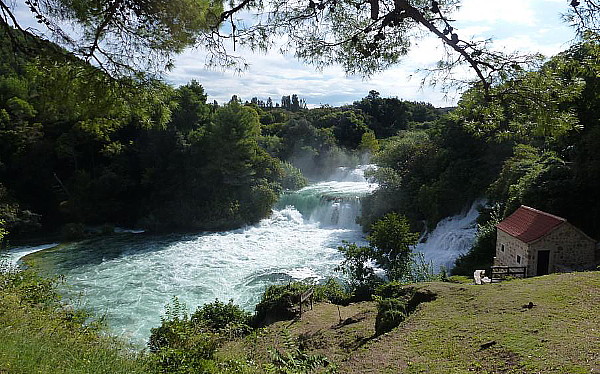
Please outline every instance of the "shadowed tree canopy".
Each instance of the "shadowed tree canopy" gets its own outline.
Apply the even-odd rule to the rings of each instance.
[[[25,0],[24,4],[40,24],[54,39],[74,53],[112,72],[126,72],[170,65],[169,57],[189,46],[199,46],[208,52],[207,62],[214,65],[242,68],[246,65],[242,58],[234,56],[236,44],[245,45],[253,49],[266,50],[284,38],[289,49],[297,58],[320,67],[339,63],[347,72],[367,75],[399,62],[420,37],[429,34],[437,36],[448,50],[447,58],[435,68],[447,80],[452,80],[452,75],[447,73],[455,66],[467,64],[473,71],[485,92],[496,83],[518,73],[523,67],[538,62],[537,57],[494,52],[487,41],[474,41],[464,37],[454,26],[450,16],[460,4],[460,0],[231,0],[225,6],[221,0],[98,0],[92,1],[70,0]],[[600,0],[565,0],[564,19],[582,35],[587,29],[598,33],[600,26],[597,15],[600,8]],[[20,27],[13,3],[0,0],[0,21],[3,27]],[[74,31],[63,28],[66,24],[75,24]]]
[[[201,43],[219,24],[223,9],[222,2],[218,0],[98,0],[91,1],[81,0],[29,0],[10,2],[2,0],[0,4],[0,26],[9,32],[15,49],[24,47],[11,32],[12,28],[38,35],[46,36],[77,56],[115,75],[132,74],[138,71],[155,71],[170,66],[171,62],[170,57],[175,53],[182,52],[184,48]],[[39,25],[39,30],[28,28],[24,31],[21,22],[17,17],[26,6]]]

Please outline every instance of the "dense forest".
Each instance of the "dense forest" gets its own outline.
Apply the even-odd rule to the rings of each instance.
[[[600,168],[600,124],[598,112],[600,95],[600,40],[597,34],[588,33],[582,42],[551,58],[536,71],[524,71],[518,76],[505,81],[486,93],[480,88],[473,88],[464,93],[455,110],[428,125],[418,125],[381,141],[382,149],[373,160],[381,167],[373,174],[381,187],[365,201],[362,220],[367,227],[386,213],[392,211],[407,215],[415,229],[423,229],[423,223],[432,226],[443,217],[453,214],[478,197],[486,198],[489,206],[481,213],[478,238],[472,251],[458,260],[454,273],[471,274],[474,268],[491,265],[495,249],[495,224],[524,204],[564,217],[592,237],[600,238]]]
[[[67,238],[81,235],[85,225],[120,225],[158,231],[175,230],[221,230],[253,223],[267,216],[282,191],[302,187],[307,181],[297,167],[310,179],[322,178],[339,165],[359,162],[360,157],[377,149],[377,139],[408,129],[414,124],[437,120],[441,115],[432,105],[381,97],[374,91],[361,101],[344,107],[307,109],[303,100],[296,95],[281,97],[281,103],[254,98],[244,103],[234,95],[229,103],[208,103],[204,88],[195,80],[177,89],[159,81],[137,80],[133,78],[115,79],[50,44],[23,34],[22,45],[30,45],[14,53],[8,36],[4,33],[1,53],[0,102],[0,218],[14,238],[41,230],[46,232],[61,230]]]
[[[391,211],[407,217],[414,230],[426,230],[444,217],[461,211],[476,198],[488,198],[488,208],[482,213],[478,252],[459,260],[467,272],[470,258],[486,263],[492,260],[493,225],[523,203],[564,217],[593,237],[600,237],[600,200],[600,155],[599,91],[600,51],[598,35],[589,33],[582,42],[547,61],[539,70],[525,71],[486,92],[476,87],[465,92],[455,109],[446,114],[429,104],[382,97],[374,90],[361,100],[345,106],[308,109],[299,95],[283,96],[280,102],[255,98],[244,102],[234,95],[229,103],[208,103],[204,88],[196,80],[177,88],[164,83],[130,78],[114,79],[51,44],[25,38],[33,47],[13,53],[8,42],[2,44],[0,88],[0,218],[14,237],[42,230],[46,232],[62,229],[64,235],[79,235],[85,225],[123,225],[155,230],[221,230],[253,223],[267,216],[283,190],[303,187],[309,179],[323,178],[340,165],[365,162],[370,155],[379,168],[371,175],[380,187],[364,201],[361,222],[365,229]]]

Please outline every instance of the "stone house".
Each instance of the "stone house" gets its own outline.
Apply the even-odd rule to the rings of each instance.
[[[526,276],[542,275],[557,272],[592,269],[597,261],[596,241],[571,224],[566,219],[526,206],[521,206],[511,215],[497,224],[497,235],[495,266],[526,267]]]

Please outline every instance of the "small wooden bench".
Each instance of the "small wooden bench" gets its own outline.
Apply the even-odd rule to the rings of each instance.
[[[312,288],[311,288],[306,291],[300,294],[299,297],[299,318],[301,319],[303,311],[303,305],[308,302],[310,303],[310,310],[314,309],[313,308],[314,289]]]

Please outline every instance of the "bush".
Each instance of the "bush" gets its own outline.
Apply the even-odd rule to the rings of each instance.
[[[245,311],[233,303],[233,299],[226,303],[215,300],[215,302],[204,305],[198,308],[196,312],[192,314],[190,323],[205,326],[214,332],[227,332],[236,336],[246,335],[251,329],[249,325],[251,321],[251,314]]]
[[[0,353],[0,371],[27,373],[147,373],[142,353],[138,354],[128,345],[103,333],[101,323],[97,321],[90,322],[90,315],[85,312],[62,304],[56,290],[57,280],[44,278],[38,275],[31,269],[22,271],[0,261]]]
[[[375,291],[375,295],[382,299],[393,298],[404,298],[411,297],[415,290],[411,287],[406,286],[406,284],[397,281],[393,281],[384,284],[377,287]]]
[[[260,302],[255,307],[256,313],[254,321],[254,325],[262,325],[275,321],[291,319],[296,316],[296,307],[298,306],[300,294],[312,288],[314,289],[313,298],[314,302],[324,301],[326,300],[336,304],[348,304],[353,296],[346,292],[340,284],[333,279],[329,279],[326,283],[319,285],[315,285],[299,282],[294,282],[287,285],[271,285],[265,291]]]
[[[335,280],[331,278],[329,278],[326,283],[314,286],[314,301],[323,301],[327,300],[334,304],[341,305],[348,305],[351,301],[353,299],[353,295],[347,292],[343,286]]]
[[[311,285],[298,282],[294,282],[287,285],[270,285],[265,291],[260,301],[255,308],[256,312],[255,319],[257,325],[270,323],[268,322],[294,318],[296,314],[294,308],[298,301],[299,295],[311,288]]]
[[[159,373],[178,373],[217,372],[213,358],[215,352],[218,346],[218,335],[214,333],[202,323],[193,322],[188,315],[185,305],[175,298],[167,307],[160,327],[151,329],[151,334],[148,344],[151,355],[150,360]]]
[[[407,315],[407,304],[405,299],[391,298],[383,299],[378,303],[378,312],[375,325],[376,335],[380,335],[389,331],[398,326],[402,322],[403,322]]]
[[[283,352],[277,349],[268,349],[270,356],[270,362],[263,365],[264,372],[271,374],[288,374],[317,373],[330,374],[337,373],[337,365],[333,364],[326,356],[309,354],[295,343],[287,330],[283,330],[283,334],[285,351]]]
[[[282,162],[281,164],[283,171],[283,175],[281,179],[281,184],[284,189],[293,191],[300,189],[304,187],[308,184],[308,180],[304,176],[301,171],[301,170],[295,167],[289,162]]]
[[[374,223],[371,227],[371,232],[367,239],[372,250],[374,258],[380,268],[384,269],[389,279],[393,280],[397,280],[405,276],[409,266],[412,248],[418,241],[419,234],[410,231],[410,226],[406,217],[393,213],[388,213],[381,219]]]
[[[378,313],[376,319],[376,334],[380,335],[391,330],[399,325],[406,317],[416,309],[419,304],[435,300],[436,295],[428,289],[420,289],[410,286],[406,286],[399,282],[390,282],[381,286],[376,289],[376,298],[378,301]]]
[[[60,301],[60,296],[56,290],[58,282],[58,278],[45,278],[41,277],[34,271],[30,269],[24,270],[20,270],[16,267],[11,266],[5,263],[0,263],[0,292],[4,294],[10,293],[19,295],[21,302],[31,305],[54,305]]]
[[[344,255],[344,259],[340,265],[336,267],[336,271],[341,271],[344,275],[348,276],[349,285],[354,301],[370,300],[374,290],[377,285],[381,284],[382,280],[376,275],[373,268],[369,263],[374,258],[374,251],[371,247],[359,246],[354,243],[344,242],[343,246],[338,247],[338,251]]]

